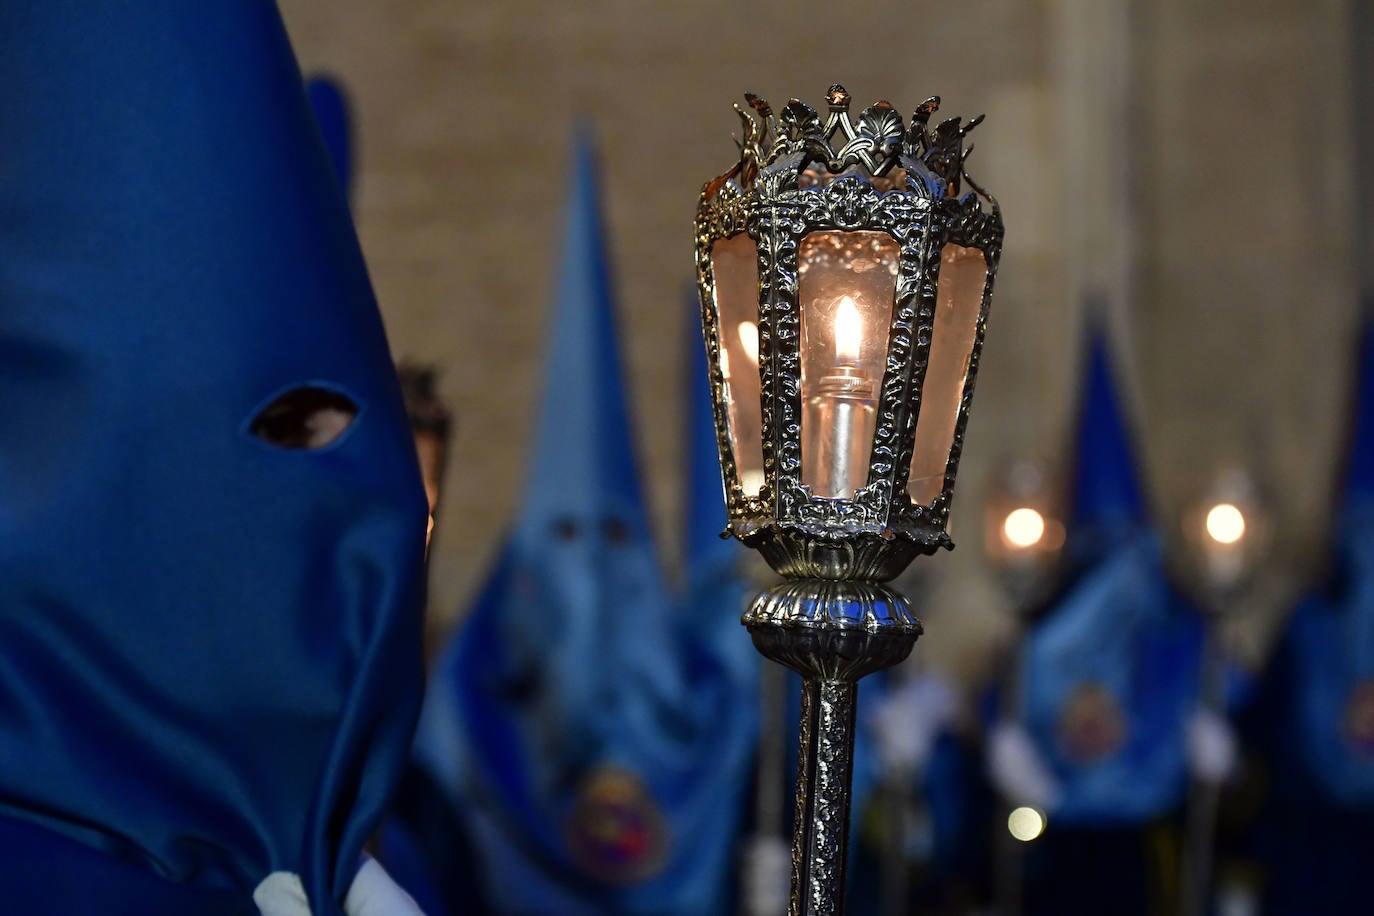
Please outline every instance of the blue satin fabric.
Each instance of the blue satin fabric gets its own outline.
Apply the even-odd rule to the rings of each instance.
[[[1352,740],[1352,717],[1360,689],[1370,692],[1365,717],[1374,716],[1374,320],[1365,320],[1357,360],[1355,398],[1343,500],[1337,511],[1334,579],[1302,600],[1276,648],[1276,661],[1267,686],[1265,717],[1278,717],[1295,740],[1274,742],[1279,755],[1294,757],[1282,764],[1299,769],[1282,789],[1300,798],[1306,792],[1325,805],[1374,807],[1374,741],[1367,734],[1362,747]]]
[[[1242,723],[1268,763],[1269,804],[1249,838],[1266,866],[1263,913],[1275,916],[1362,912],[1368,908],[1370,863],[1374,861],[1374,751],[1369,728],[1374,677],[1374,322],[1365,321],[1357,364],[1345,484],[1336,513],[1333,577],[1304,597],[1276,641],[1273,655]]]
[[[418,764],[458,821],[447,842],[478,857],[486,902],[499,913],[717,913],[726,909],[721,873],[728,864],[739,804],[744,741],[754,700],[722,685],[739,663],[714,657],[712,628],[739,614],[734,591],[711,571],[698,580],[701,606],[687,613],[676,607],[660,576],[639,485],[620,369],[593,158],[585,135],[578,143],[553,320],[547,383],[524,504],[484,591],[433,676],[416,744]],[[627,806],[645,829],[609,837],[622,859],[578,839],[578,806],[591,781],[610,772],[640,786]],[[687,617],[705,634],[687,654],[679,640]]]
[[[276,8],[266,0],[124,3],[107,0],[16,0],[0,7],[0,636],[0,812],[200,892],[245,895],[273,869],[300,872],[317,913],[334,912],[403,761],[422,688],[420,617],[426,509],[408,426],[361,255]],[[249,434],[250,422],[277,394],[305,384],[334,389],[357,403],[359,415],[341,437],[317,451],[274,447]],[[25,880],[8,857],[0,863],[0,894]],[[93,861],[72,857],[68,880],[79,884]]]
[[[1134,536],[1149,515],[1136,460],[1133,439],[1112,369],[1109,338],[1102,318],[1090,318],[1082,371],[1082,385],[1072,453],[1075,457],[1071,475],[1071,503],[1068,515],[1066,553],[1070,564],[1082,566],[1096,561],[1122,541]]]
[[[1144,534],[1081,577],[1040,625],[1028,635],[1021,651],[1022,719],[1064,791],[1062,805],[1053,812],[1053,822],[1067,826],[1137,824],[1169,812],[1183,797],[1188,777],[1184,743],[1186,723],[1199,697],[1203,630],[1201,618],[1166,586],[1158,544]],[[1074,697],[1084,689],[1105,691],[1122,730],[1122,740],[1112,752],[1091,760],[1076,759],[1066,748],[1063,733]]]
[[[95,848],[63,836],[37,824],[0,816],[0,854],[4,858],[3,901],[4,912],[34,916],[54,914],[118,916],[258,916],[259,911],[250,897],[235,889],[214,889],[167,881],[137,862],[124,861]]]
[[[1159,544],[1152,534],[1128,424],[1113,375],[1107,334],[1101,326],[1089,330],[1074,447],[1073,491],[1066,545],[1069,575],[1065,591],[1027,632],[1019,654],[1020,716],[1063,790],[1062,806],[1053,813],[1053,822],[1070,826],[1136,825],[1167,812],[1181,800],[1188,778],[1185,756],[1186,722],[1199,700],[1204,629],[1200,616],[1169,586]],[[1072,731],[1080,726],[1120,733],[1088,755],[1072,748]]]
[[[1297,784],[1311,791],[1325,803],[1340,806],[1374,807],[1374,749],[1352,745],[1348,720],[1358,687],[1374,685],[1374,665],[1369,664],[1374,648],[1374,595],[1370,595],[1374,557],[1366,556],[1357,575],[1361,580],[1347,596],[1314,595],[1301,603],[1283,637],[1286,643],[1279,651],[1291,654],[1289,674],[1293,676],[1291,704],[1286,711],[1292,743],[1288,753],[1296,755],[1303,774]]]
[[[1292,916],[1363,912],[1369,904],[1369,864],[1374,861],[1374,836],[1369,832],[1374,810],[1374,760],[1350,744],[1347,717],[1357,684],[1371,674],[1358,659],[1370,646],[1368,631],[1358,634],[1363,643],[1352,642],[1353,617],[1370,617],[1367,603],[1360,612],[1338,588],[1330,592],[1317,592],[1301,602],[1279,640],[1253,707],[1247,711],[1248,735],[1262,751],[1267,763],[1268,802],[1246,840],[1264,866],[1263,913],[1267,916]]]

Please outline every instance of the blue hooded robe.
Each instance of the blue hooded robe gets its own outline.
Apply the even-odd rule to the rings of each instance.
[[[1268,801],[1257,829],[1256,850],[1264,866],[1264,912],[1278,916],[1340,914],[1366,911],[1371,894],[1370,869],[1374,861],[1374,632],[1374,321],[1366,319],[1360,341],[1350,443],[1341,504],[1335,514],[1333,570],[1330,579],[1302,599],[1278,639],[1269,666],[1243,719],[1245,733],[1267,764]]]
[[[1150,845],[1150,826],[1178,811],[1190,780],[1185,751],[1186,722],[1198,704],[1204,637],[1203,618],[1167,582],[1161,550],[1149,522],[1126,423],[1113,380],[1106,335],[1099,329],[1091,334],[1085,360],[1065,549],[1068,572],[1064,587],[1026,632],[1019,656],[1019,718],[1060,787],[1062,802],[1050,813],[1048,830],[1027,849],[1024,891],[1026,914],[1144,913],[1163,888]]]
[[[476,877],[477,887],[443,874],[451,907],[463,912],[590,914],[722,912],[729,897],[727,875],[736,811],[739,705],[753,702],[719,686],[720,671],[732,677],[735,663],[715,656],[710,619],[704,619],[695,647],[684,652],[672,599],[662,583],[638,480],[618,353],[594,161],[586,135],[577,144],[551,336],[547,381],[523,505],[477,602],[435,669],[415,747],[418,791],[409,792],[399,815],[413,827],[431,860]],[[713,606],[691,612],[713,618],[726,613]]]
[[[404,890],[427,916],[442,916],[446,911],[428,860],[414,835],[394,816],[382,820],[369,846],[370,853],[382,862],[391,880]],[[335,177],[350,199],[355,189],[353,150],[355,133],[348,94],[343,84],[333,76],[315,75],[305,79],[306,94],[322,134]],[[409,784],[403,775],[397,792],[404,793]],[[415,417],[410,417],[413,431]],[[393,794],[393,806],[398,798]]]
[[[255,913],[251,890],[272,871],[300,873],[316,914],[335,914],[404,760],[422,691],[420,617],[426,509],[410,432],[363,260],[277,11],[269,0],[203,0],[199,3],[15,0],[0,7],[0,463],[0,907],[15,913],[187,914]],[[342,433],[320,447],[293,447],[262,432],[321,400],[355,414]]]

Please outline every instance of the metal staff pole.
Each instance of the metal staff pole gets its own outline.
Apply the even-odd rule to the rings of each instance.
[[[1221,791],[1220,781],[1194,778],[1189,785],[1180,887],[1180,916],[1205,916],[1212,873],[1216,823]],[[1217,631],[1217,622],[1214,616],[1209,620],[1203,650],[1201,681],[1201,707],[1210,713],[1225,714],[1225,663]],[[1224,597],[1231,589],[1217,589],[1218,608],[1229,607],[1229,602]]]
[[[1046,596],[1064,544],[1064,526],[1057,516],[1058,495],[1042,462],[1023,460],[1010,463],[993,478],[984,517],[984,550],[990,562],[997,568],[999,584],[1018,621],[1019,630],[1009,657],[1002,670],[999,716],[1006,721],[1019,721],[1022,712],[1020,646],[1028,616],[1035,604]],[[1001,796],[1001,811],[1008,819],[1008,830],[1000,832],[994,854],[994,902],[998,916],[1018,916],[1022,908],[1025,842],[1012,834],[1009,821],[1016,800]]]
[[[1255,561],[1267,544],[1268,524],[1255,483],[1244,470],[1233,468],[1219,473],[1202,505],[1185,524],[1185,535],[1193,542],[1206,590],[1208,612],[1200,678],[1200,708],[1206,713],[1224,717],[1226,710],[1226,660],[1220,632],[1223,621],[1233,610]],[[1205,916],[1212,878],[1216,825],[1221,793],[1220,780],[1194,777],[1189,788],[1182,855],[1179,910],[1180,916]]]
[[[999,831],[994,870],[994,899],[998,916],[1019,916],[1022,908],[1025,844],[1008,830]],[[1013,717],[1018,717],[1021,705],[1019,639],[1003,675],[999,715],[1006,716],[1008,710]],[[1009,816],[1015,805],[1014,800],[999,794],[1002,815]]]

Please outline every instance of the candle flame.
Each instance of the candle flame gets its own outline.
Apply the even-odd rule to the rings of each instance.
[[[752,321],[745,320],[738,325],[738,336],[745,353],[756,367],[759,362],[759,337],[757,325]]]
[[[846,295],[840,301],[837,309],[834,328],[835,334],[836,362],[842,364],[855,364],[859,360],[862,332],[862,322],[856,304],[850,296]]]

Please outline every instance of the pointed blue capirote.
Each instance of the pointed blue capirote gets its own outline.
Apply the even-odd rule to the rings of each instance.
[[[314,75],[306,81],[306,92],[326,146],[334,173],[346,194],[351,195],[353,190],[353,130],[347,93],[339,80],[329,75]]]
[[[583,126],[576,132],[570,189],[563,230],[563,242],[546,358],[545,385],[520,524],[543,530],[549,511],[594,514],[613,506],[618,518],[632,526],[637,537],[647,529],[628,415],[610,281],[610,271],[600,197],[598,168],[589,127]]]
[[[686,914],[724,911],[742,760],[747,754],[738,696],[702,653],[685,662],[671,597],[664,590],[640,492],[614,320],[595,166],[587,131],[577,134],[566,223],[549,336],[546,389],[536,432],[526,493],[509,539],[469,616],[432,675],[416,746],[417,767],[435,800],[410,806],[411,822],[440,862],[467,848],[479,861],[476,880],[448,882],[449,904],[465,912],[479,895],[497,912]],[[435,827],[435,811],[449,812],[448,827]]]
[[[11,912],[254,913],[250,892],[272,870],[300,873],[316,914],[335,914],[403,761],[422,686],[420,627],[426,511],[411,436],[365,265],[277,10],[269,0],[119,1],[17,0],[0,6],[0,501],[0,898]],[[322,448],[293,448],[260,439],[257,420],[309,388],[357,410],[344,432]],[[44,843],[62,863],[60,893],[11,851]]]
[[[1366,318],[1357,350],[1345,486],[1342,504],[1337,508],[1335,576],[1301,601],[1279,643],[1260,698],[1273,708],[1263,715],[1286,720],[1276,733],[1295,732],[1301,740],[1278,738],[1270,749],[1284,758],[1280,763],[1293,771],[1291,794],[1296,800],[1305,791],[1318,803],[1352,807],[1374,805],[1374,724],[1374,655],[1374,319]]]
[[[1259,832],[1270,878],[1265,900],[1274,914],[1358,911],[1368,898],[1368,865],[1374,855],[1368,816],[1374,808],[1374,320],[1366,316],[1360,335],[1353,378],[1344,488],[1334,514],[1333,574],[1300,601],[1279,639],[1245,719],[1250,743],[1266,756],[1273,790]]]
[[[1082,381],[1072,456],[1072,497],[1067,526],[1071,554],[1092,555],[1147,525],[1148,514],[1141,484],[1131,430],[1116,381],[1105,324],[1098,319],[1089,328],[1082,369]]]
[[[1172,810],[1181,801],[1188,779],[1184,740],[1186,722],[1198,704],[1204,627],[1199,614],[1167,581],[1161,549],[1149,523],[1126,417],[1114,376],[1105,324],[1099,317],[1088,328],[1077,424],[1072,445],[1072,498],[1066,535],[1070,562],[1064,590],[1026,632],[1020,651],[1018,716],[1060,785],[1064,799],[1050,821],[1083,827],[1138,825]]]

